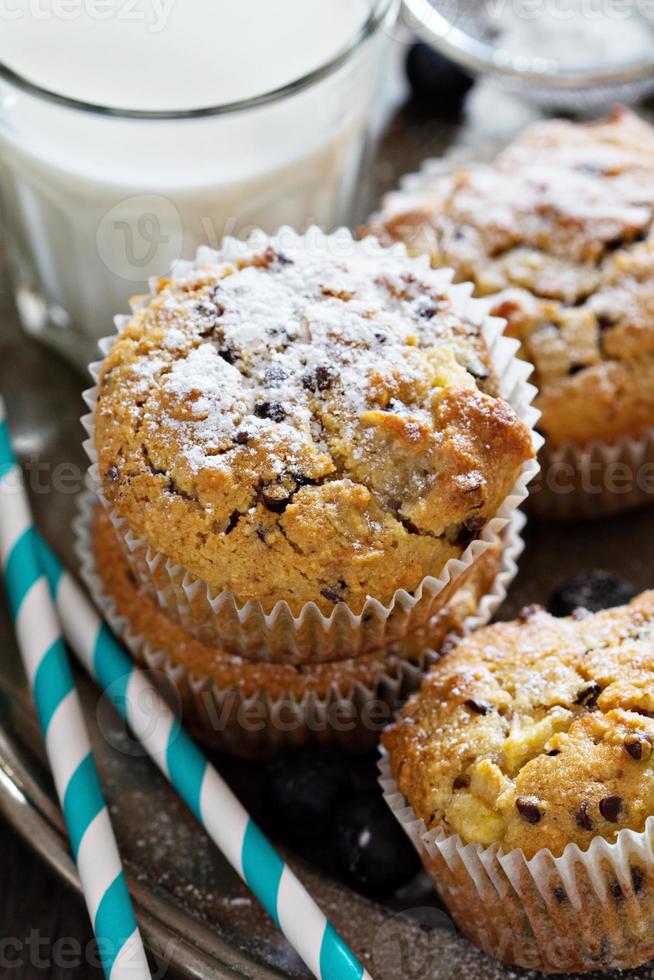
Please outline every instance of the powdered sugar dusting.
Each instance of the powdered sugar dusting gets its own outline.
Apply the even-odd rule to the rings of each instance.
[[[352,243],[348,255],[331,255],[298,237],[282,245],[273,238],[264,249],[239,244],[235,262],[213,252],[210,265],[190,271],[164,287],[146,312],[163,332],[156,352],[138,358],[133,365],[138,389],[149,396],[142,407],[144,426],[168,428],[191,471],[229,466],[229,452],[264,446],[277,460],[271,464],[278,472],[311,456],[318,477],[329,471],[336,435],[365,442],[365,432],[353,433],[365,411],[390,409],[405,420],[407,438],[417,437],[430,416],[429,400],[424,397],[426,371],[429,389],[446,382],[424,353],[438,351],[451,367],[449,381],[472,387],[486,356],[479,325],[464,317],[448,294],[447,277],[431,269],[426,258],[409,260],[402,252]],[[483,368],[484,381],[491,373]]]

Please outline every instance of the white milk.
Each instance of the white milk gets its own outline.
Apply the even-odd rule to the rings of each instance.
[[[192,256],[199,243],[217,244],[224,234],[245,235],[252,226],[272,232],[279,224],[332,226],[346,220],[360,161],[366,119],[386,32],[378,27],[337,70],[297,92],[240,111],[197,118],[139,118],[102,114],[57,103],[0,79],[0,169],[4,216],[13,264],[19,310],[27,328],[64,347],[82,362],[93,348],[89,340],[110,333],[113,314],[126,310],[127,298],[144,289],[148,276],[166,272],[175,258]],[[20,0],[0,15],[0,62],[28,81],[58,95],[117,110],[189,111],[256,97],[290,83],[330,61],[355,41],[377,3],[369,0],[201,0],[79,0]]]

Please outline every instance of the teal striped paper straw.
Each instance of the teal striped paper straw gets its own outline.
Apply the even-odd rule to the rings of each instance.
[[[109,980],[140,980],[151,975],[133,911],[106,805],[104,800],[59,624],[47,581],[42,572],[36,552],[37,535],[32,522],[21,472],[13,453],[3,402],[0,397],[0,550],[6,588],[19,646],[34,698],[58,795],[62,808],[105,974]]]
[[[39,557],[47,577],[68,642],[83,665],[96,680],[162,772],[186,803],[212,839],[267,911],[318,980],[371,980],[369,975],[293,873],[250,817],[215,769],[183,729],[178,720],[147,677],[128,656],[76,582],[62,567],[43,539],[38,539]]]

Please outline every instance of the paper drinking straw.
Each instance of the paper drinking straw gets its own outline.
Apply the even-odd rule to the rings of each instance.
[[[41,570],[36,552],[36,539],[20,469],[13,454],[3,403],[0,397],[0,549],[6,589],[20,650],[35,701],[48,756],[106,977],[112,980],[138,980],[151,977],[93,758],[61,631],[47,582]]]
[[[96,680],[162,772],[186,803],[214,842],[261,903],[318,980],[371,980],[369,975],[296,877],[253,821],[215,769],[188,735],[145,673],[134,664],[74,579],[66,572],[43,539],[38,539],[39,558],[47,577],[68,642],[83,665]]]

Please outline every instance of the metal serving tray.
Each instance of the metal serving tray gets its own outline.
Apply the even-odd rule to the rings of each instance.
[[[101,700],[91,681],[80,673],[79,684],[94,747],[143,932],[150,948],[173,972],[196,978],[306,978],[306,969],[151,763],[137,752],[121,724]],[[5,278],[0,301],[0,388],[6,397],[15,445],[28,472],[33,504],[40,528],[70,568],[75,568],[70,527],[85,466],[79,417],[83,409],[80,393],[86,381],[59,358],[20,334]],[[455,932],[423,875],[385,905],[369,901],[291,853],[289,861],[377,980],[443,980],[468,975],[480,980],[507,980],[523,974],[485,957]],[[45,761],[37,724],[15,645],[10,621],[3,601],[0,611],[0,810],[34,848],[72,887],[79,888]],[[654,512],[642,511],[597,526],[530,526],[519,578],[501,614],[507,619],[526,603],[545,600],[556,582],[576,572],[599,566],[630,578],[642,589],[653,585]],[[524,106],[497,92],[490,104],[485,89],[477,93],[466,125],[442,125],[406,109],[396,109],[399,88],[387,102],[385,130],[369,165],[355,220],[360,220],[385,189],[395,186],[401,174],[416,169],[423,157],[439,155],[454,144],[487,146],[510,136],[530,115]],[[265,826],[266,813],[258,794],[262,767],[218,758],[216,763]],[[375,779],[374,758],[351,763],[344,758],[344,765],[355,764],[363,780]],[[641,980],[654,980],[651,965],[633,974]]]

